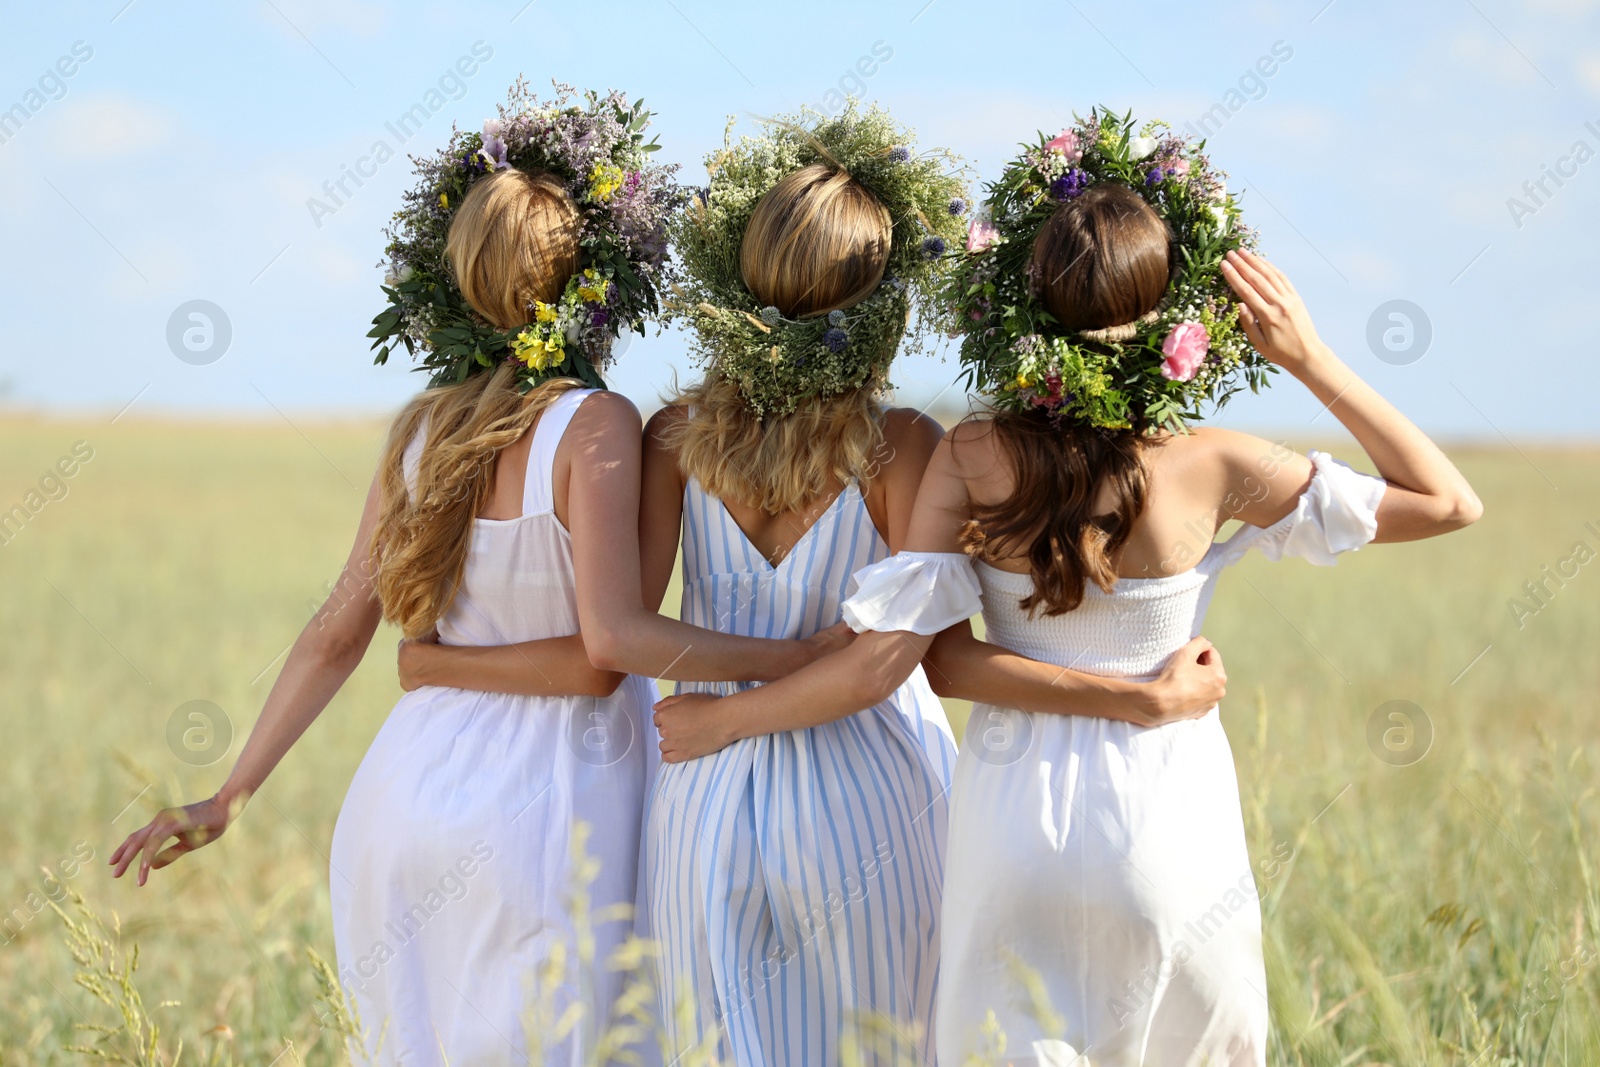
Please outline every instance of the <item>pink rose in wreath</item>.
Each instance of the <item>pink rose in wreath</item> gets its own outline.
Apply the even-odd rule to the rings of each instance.
[[[1063,131],[1054,138],[1047,142],[1045,147],[1047,151],[1058,151],[1066,158],[1067,162],[1075,164],[1081,160],[1083,154],[1076,132],[1070,128]]]
[[[982,252],[995,242],[999,236],[998,229],[990,222],[984,219],[974,219],[969,226],[969,233],[966,248],[969,253]]]
[[[1209,348],[1209,337],[1204,326],[1194,322],[1184,322],[1175,326],[1164,341],[1162,347],[1164,358],[1161,367],[1161,374],[1167,379],[1180,382],[1187,382],[1193,378],[1204,360]]]

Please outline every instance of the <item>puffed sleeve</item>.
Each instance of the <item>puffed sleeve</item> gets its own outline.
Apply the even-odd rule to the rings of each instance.
[[[982,611],[981,588],[969,557],[960,553],[902,552],[857,571],[852,579],[858,588],[842,606],[843,618],[856,633],[903,631],[929,636]]]
[[[1246,525],[1221,545],[1221,566],[1232,564],[1253,548],[1274,561],[1289,556],[1301,557],[1317,565],[1333,565],[1341,552],[1355,551],[1372,540],[1377,533],[1377,510],[1388,484],[1383,479],[1363,474],[1325,453],[1313,450],[1308,454],[1314,466],[1313,479],[1289,515],[1267,528]]]

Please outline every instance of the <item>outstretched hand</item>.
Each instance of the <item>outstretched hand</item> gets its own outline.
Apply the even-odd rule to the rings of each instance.
[[[684,693],[666,697],[654,705],[654,721],[661,736],[660,749],[663,761],[669,763],[683,762],[719,751],[734,740],[727,718],[720,708],[721,699],[708,693]]]
[[[216,795],[208,799],[179,808],[164,809],[147,825],[131,833],[111,855],[108,862],[114,867],[113,876],[120,878],[135,860],[139,859],[138,886],[145,886],[150,871],[163,868],[182,856],[219,838],[237,813],[236,809]],[[172,845],[162,848],[169,838],[177,839]]]
[[[1227,253],[1222,264],[1223,275],[1240,299],[1240,325],[1256,350],[1270,361],[1296,374],[1324,348],[1302,299],[1282,271],[1261,257],[1242,249]]]
[[[1195,637],[1171,656],[1161,673],[1151,684],[1154,706],[1145,725],[1160,725],[1164,723],[1202,717],[1225,696],[1227,678],[1220,653],[1210,641],[1203,637]]]

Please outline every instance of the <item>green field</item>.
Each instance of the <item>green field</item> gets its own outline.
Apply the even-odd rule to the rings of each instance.
[[[1332,570],[1251,560],[1224,579],[1206,630],[1225,653],[1231,680],[1225,711],[1266,914],[1276,1064],[1594,1064],[1600,1061],[1600,898],[1595,756],[1600,655],[1600,452],[1460,449],[1457,458],[1488,508],[1479,525],[1442,540],[1362,551]],[[112,1022],[112,1014],[77,987],[57,916],[32,908],[64,881],[141,947],[138,985],[170,1048],[180,1036],[202,1061],[268,1063],[337,1061],[334,1038],[316,1029],[306,945],[331,958],[325,852],[350,775],[395,697],[392,631],[382,630],[366,662],[224,840],[157,876],[143,892],[106,874],[109,851],[161,804],[202,798],[221,782],[290,642],[341,565],[382,436],[377,424],[230,425],[141,421],[130,415],[115,423],[0,419],[0,512],[22,504],[79,440],[94,451],[0,548],[0,662],[5,677],[0,818],[0,1064],[29,1065],[73,1061],[74,1024]],[[230,756],[207,768],[179,762],[166,740],[173,709],[198,698],[222,707],[236,730]],[[1369,744],[1369,719],[1390,700],[1412,701],[1432,724],[1431,750],[1407,767],[1382,762]],[[1524,587],[1544,581],[1542,605]]]

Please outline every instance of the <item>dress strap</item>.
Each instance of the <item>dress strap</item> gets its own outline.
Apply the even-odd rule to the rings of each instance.
[[[524,515],[543,514],[553,511],[553,470],[556,452],[567,428],[582,402],[598,390],[575,387],[564,392],[540,414],[534,429],[528,457],[525,479],[522,510]]]
[[[404,449],[401,457],[402,475],[408,494],[414,501],[422,451],[426,443],[431,419],[430,415],[424,415],[414,433]]]

